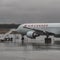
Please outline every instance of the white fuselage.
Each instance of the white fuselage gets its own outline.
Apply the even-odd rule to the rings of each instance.
[[[27,27],[39,30],[51,32],[56,34],[60,34],[60,23],[26,23],[21,25],[17,28],[18,29],[16,30],[22,34],[27,34],[25,33],[31,30],[31,29],[24,28],[24,26]]]

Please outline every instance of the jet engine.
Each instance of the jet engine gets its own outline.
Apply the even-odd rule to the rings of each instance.
[[[28,31],[26,35],[28,37],[34,39],[39,36],[36,32],[32,30],[33,31]]]

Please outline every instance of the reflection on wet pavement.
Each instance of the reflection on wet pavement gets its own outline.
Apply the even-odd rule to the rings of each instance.
[[[60,45],[55,45],[57,44],[51,45],[46,44],[48,45],[44,44],[38,43],[26,43],[22,44],[21,42],[2,42],[4,43],[0,43],[0,51],[4,51],[2,50],[6,51],[10,51],[10,50],[14,51],[18,50],[16,51],[22,51],[26,49],[26,50],[30,51],[34,51],[47,50],[60,50]]]
[[[22,43],[17,41],[16,42],[12,42],[8,41],[10,42],[0,42],[0,59],[3,60],[60,60],[60,45],[54,45],[56,44],[52,45],[47,45],[42,43],[30,42],[25,42],[23,45]]]

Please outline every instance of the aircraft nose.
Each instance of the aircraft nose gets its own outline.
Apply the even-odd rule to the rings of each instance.
[[[18,32],[19,32],[20,28],[20,26],[15,30]]]
[[[19,28],[17,28],[16,30],[18,33],[19,29]]]

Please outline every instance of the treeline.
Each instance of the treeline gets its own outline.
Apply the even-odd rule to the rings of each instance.
[[[16,28],[21,24],[0,24],[0,29],[7,29]]]

